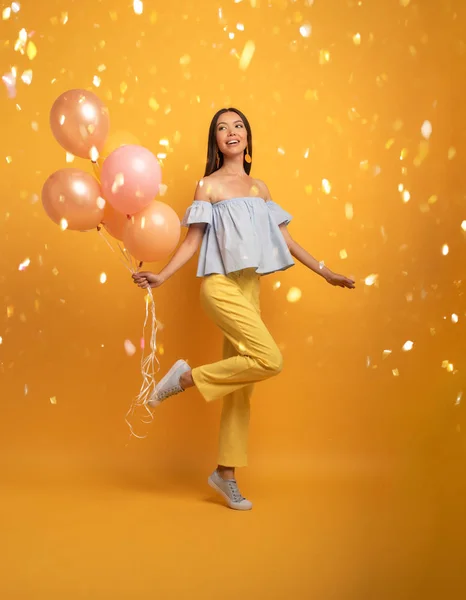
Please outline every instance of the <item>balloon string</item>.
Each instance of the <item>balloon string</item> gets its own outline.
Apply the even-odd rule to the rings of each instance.
[[[135,433],[129,418],[133,416],[137,408],[142,407],[153,421],[153,415],[148,406],[147,402],[155,388],[156,383],[154,374],[160,370],[160,363],[157,356],[157,344],[158,322],[156,315],[155,303],[151,287],[149,288],[145,297],[145,304],[146,304],[142,335],[142,340],[143,344],[141,356],[141,368],[142,382],[138,396],[132,402],[125,416],[125,420],[130,430],[130,437],[133,436],[139,439],[143,439],[147,436],[141,436]],[[121,253],[120,260],[131,273],[135,272],[143,265],[142,261],[138,265],[124,247],[117,240],[117,246]],[[145,348],[146,328],[150,318],[151,324],[151,331],[149,345],[149,352],[147,356],[145,354]],[[99,234],[105,241],[114,254],[116,251],[98,226],[97,230]],[[141,419],[146,425],[149,421]]]

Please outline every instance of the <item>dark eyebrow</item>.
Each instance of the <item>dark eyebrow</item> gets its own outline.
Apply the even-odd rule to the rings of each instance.
[[[240,119],[238,120],[237,120],[233,122],[234,124],[238,123],[242,123],[244,122]],[[218,125],[216,126],[219,126],[221,124],[228,124],[225,122],[220,122],[216,124]]]

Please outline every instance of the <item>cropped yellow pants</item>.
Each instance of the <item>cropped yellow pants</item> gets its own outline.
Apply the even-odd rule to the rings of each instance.
[[[201,302],[206,312],[224,333],[224,345],[223,360],[193,369],[192,374],[195,385],[207,402],[224,397],[220,427],[218,465],[237,467],[247,466],[247,451],[250,414],[250,400],[254,384],[278,374],[282,368],[282,356],[274,340],[260,317],[259,293],[260,289],[260,276],[252,269],[247,269],[226,275],[214,274],[204,278],[201,287]]]

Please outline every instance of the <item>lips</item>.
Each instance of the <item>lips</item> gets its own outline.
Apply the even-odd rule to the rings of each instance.
[[[227,145],[231,146],[239,144],[239,140],[231,140],[227,142]]]

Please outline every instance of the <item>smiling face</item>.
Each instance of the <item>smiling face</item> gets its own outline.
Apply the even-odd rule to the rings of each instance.
[[[223,112],[218,118],[216,128],[216,139],[219,150],[225,157],[232,157],[243,153],[247,145],[247,131],[244,123],[240,116],[234,112]]]

